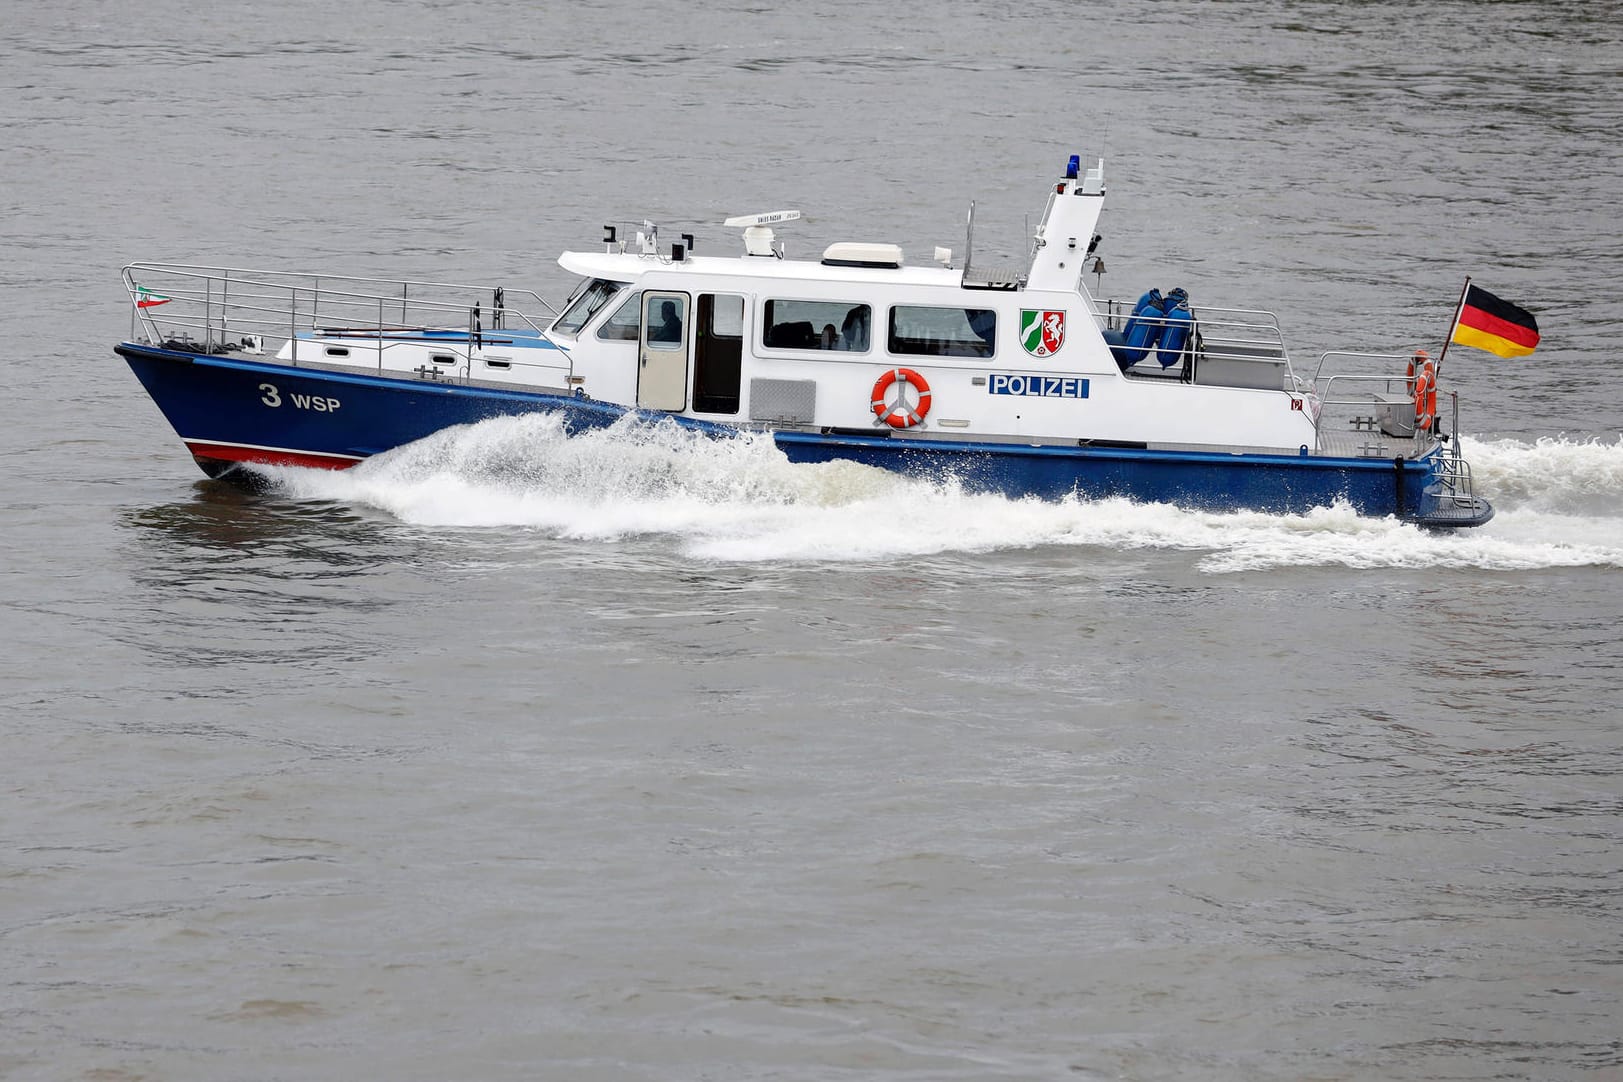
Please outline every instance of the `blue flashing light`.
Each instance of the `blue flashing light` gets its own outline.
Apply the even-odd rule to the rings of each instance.
[[[1070,156],[1067,166],[1065,176],[1066,179],[1075,179],[1078,177],[1080,160],[1079,155],[1074,154]]]

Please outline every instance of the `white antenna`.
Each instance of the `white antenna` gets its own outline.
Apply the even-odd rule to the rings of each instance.
[[[636,231],[636,241],[642,255],[656,255],[658,246],[657,235],[657,225],[651,221],[645,219],[642,223],[646,230]]]
[[[750,215],[731,217],[724,221],[724,226],[731,228],[741,228],[770,225],[783,222],[800,220],[802,216],[800,210],[784,210]]]
[[[781,258],[781,251],[774,249],[774,233],[770,226],[774,224],[800,220],[802,216],[800,210],[784,210],[757,214],[732,217],[724,220],[724,226],[730,228],[743,228],[746,253],[753,256],[776,256]]]
[[[1105,191],[1104,176],[1104,160],[1101,156],[1097,161],[1097,165],[1087,170],[1080,183],[1080,190],[1085,194],[1101,194]]]
[[[976,203],[971,199],[967,213],[966,230],[966,238],[964,264],[965,277],[969,275],[973,262],[973,232]]]

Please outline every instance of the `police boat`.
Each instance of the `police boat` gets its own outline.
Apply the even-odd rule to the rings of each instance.
[[[800,217],[794,210],[727,218],[743,249],[733,256],[696,255],[691,233],[666,247],[651,221],[626,232],[608,225],[601,250],[564,252],[558,262],[580,282],[561,306],[523,289],[141,262],[122,271],[132,310],[131,337],[116,347],[204,472],[218,478],[257,464],[342,469],[445,428],[503,415],[555,411],[571,433],[633,419],[681,426],[718,437],[765,431],[791,462],[847,460],[1020,497],[1132,498],[1196,508],[1295,513],[1343,502],[1365,515],[1392,516],[1428,527],[1479,526],[1492,516],[1460,451],[1457,396],[1446,432],[1439,413],[1435,368],[1426,355],[1333,351],[1300,368],[1288,352],[1276,316],[1264,311],[1195,305],[1183,290],[1151,291],[1132,302],[1095,297],[1086,286],[1105,189],[1103,160],[1084,170],[1075,155],[1048,191],[1027,268],[987,270],[973,264],[973,207],[966,256],[959,267],[943,247],[929,264],[908,263],[899,245],[866,241],[832,243],[817,260],[788,259],[776,231]]]

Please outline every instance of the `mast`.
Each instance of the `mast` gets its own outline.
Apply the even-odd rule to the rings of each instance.
[[[1073,291],[1078,288],[1086,249],[1095,232],[1105,190],[1103,161],[1085,171],[1081,170],[1078,156],[1073,155],[1067,165],[1066,174],[1055,186],[1049,200],[1047,211],[1033,239],[1033,255],[1027,288]]]
[[[1453,334],[1458,325],[1460,317],[1463,311],[1470,286],[1471,280],[1470,276],[1466,276],[1456,308],[1440,354],[1434,368],[1434,376],[1440,375],[1441,369],[1449,348]]]

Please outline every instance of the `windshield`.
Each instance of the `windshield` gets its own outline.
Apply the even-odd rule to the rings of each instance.
[[[604,279],[591,279],[580,288],[557,321],[551,327],[552,332],[572,336],[577,335],[581,329],[625,284]]]

